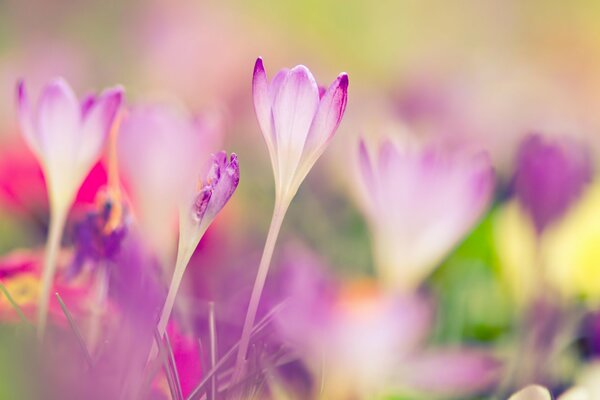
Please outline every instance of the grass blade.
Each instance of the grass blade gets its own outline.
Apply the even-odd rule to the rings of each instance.
[[[90,369],[94,368],[93,367],[93,361],[83,338],[79,329],[66,305],[58,293],[54,293],[59,303],[61,308],[67,319],[71,328],[81,348]]]

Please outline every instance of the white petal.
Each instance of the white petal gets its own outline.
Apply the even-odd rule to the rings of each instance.
[[[273,110],[273,118],[277,141],[277,146],[280,180],[279,184],[283,191],[287,191],[295,173],[303,151],[307,136],[319,103],[319,90],[313,76],[305,66],[296,66],[287,75],[274,99]]]

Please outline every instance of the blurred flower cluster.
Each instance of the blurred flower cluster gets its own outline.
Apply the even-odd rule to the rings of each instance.
[[[406,2],[395,3],[259,1],[255,2],[125,1],[111,9],[91,0],[83,7],[61,0],[52,5],[37,1],[35,13],[18,1],[0,5],[0,82],[9,89],[0,91],[0,399],[133,399],[414,400],[449,399],[532,400],[600,400],[600,182],[597,173],[600,90],[600,42],[591,4],[588,13],[535,1],[528,7],[515,0],[451,7],[439,0],[434,7]]]

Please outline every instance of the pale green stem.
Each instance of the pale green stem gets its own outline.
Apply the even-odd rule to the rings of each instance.
[[[105,263],[101,263],[98,267],[96,286],[96,295],[95,302],[93,305],[88,338],[88,345],[92,353],[94,352],[97,346],[100,335],[101,319],[105,309],[106,299],[108,292],[108,280],[109,276],[108,265]]]
[[[42,273],[41,286],[41,290],[38,307],[37,326],[38,337],[41,341],[44,336],[47,323],[47,319],[51,292],[57,265],[57,261],[60,244],[68,212],[68,207],[51,207],[49,230],[47,238],[44,260],[44,267]]]
[[[181,232],[179,241],[175,268],[166,299],[157,325],[157,329],[161,338],[163,337],[171,314],[173,309],[178,291],[181,284],[184,273],[197,245],[205,232],[208,226],[202,228],[191,237],[191,238]],[[156,356],[158,349],[157,345],[154,341],[148,360]]]
[[[271,222],[254,285],[251,295],[243,328],[232,381],[234,383],[240,378],[243,371],[244,365],[257,312],[262,293],[268,273],[276,242],[290,201],[276,201]]]

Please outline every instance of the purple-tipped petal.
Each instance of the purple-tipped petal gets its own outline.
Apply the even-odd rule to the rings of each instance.
[[[256,61],[254,69],[252,87],[253,99],[255,112],[262,132],[269,148],[270,153],[272,152],[273,142],[273,138],[271,122],[271,111],[272,103],[269,91],[269,85],[263,63],[262,58],[259,57]]]
[[[330,86],[322,97],[316,114],[313,121],[307,138],[306,151],[309,154],[324,148],[330,141],[338,127],[344,114],[347,102],[348,75],[342,72],[338,77]]]
[[[94,161],[100,157],[103,147],[122,102],[123,94],[123,89],[119,87],[107,90],[90,104],[87,112],[84,117],[81,135],[78,157],[78,162],[82,165],[91,165]]]
[[[36,134],[35,125],[33,118],[33,114],[27,94],[24,81],[20,80],[17,84],[16,93],[16,107],[18,122],[22,133],[28,145],[34,153],[40,155],[40,146],[39,139]]]
[[[91,93],[83,97],[81,104],[81,114],[83,118],[86,118],[87,114],[95,103],[96,103],[97,98],[96,94],[92,93]]]

